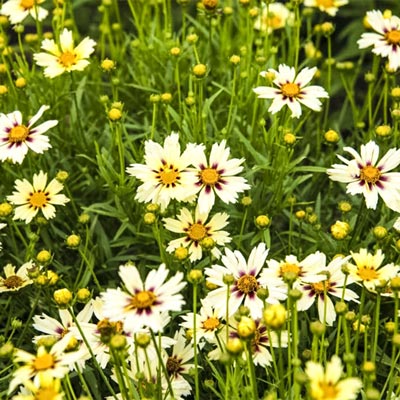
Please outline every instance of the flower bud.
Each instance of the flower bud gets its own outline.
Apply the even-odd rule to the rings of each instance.
[[[56,290],[53,294],[53,297],[58,306],[64,307],[67,307],[70,303],[72,300],[72,293],[66,288],[62,288],[64,289],[60,289]]]
[[[282,329],[286,322],[287,316],[287,312],[284,306],[280,303],[276,304],[270,305],[264,309],[263,314],[263,318],[266,326],[273,330],[278,330]]]

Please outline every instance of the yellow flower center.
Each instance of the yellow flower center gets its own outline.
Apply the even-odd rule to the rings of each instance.
[[[284,276],[284,274],[289,272],[292,273],[296,274],[297,278],[299,276],[302,270],[302,269],[299,265],[290,263],[283,263],[280,267],[280,276]]]
[[[22,285],[24,281],[22,278],[16,275],[11,275],[3,281],[3,284],[6,288],[11,289],[13,289],[22,286]]]
[[[369,281],[378,278],[378,275],[374,267],[362,266],[363,267],[358,267],[357,274],[363,281]]]
[[[128,308],[142,309],[140,310],[146,309],[152,306],[156,300],[157,298],[155,294],[153,292],[149,291],[141,291],[136,294],[131,300],[130,307]]]
[[[202,328],[207,331],[212,331],[218,328],[220,324],[220,322],[218,318],[214,317],[210,317],[202,323]]]
[[[205,238],[207,231],[205,227],[205,226],[200,223],[196,223],[192,225],[191,225],[187,233],[190,239],[194,241],[200,241],[204,238]]]
[[[400,43],[400,31],[398,30],[393,30],[389,32],[388,31],[385,35],[385,38],[389,44],[395,45],[399,45]]]
[[[259,285],[256,279],[253,275],[249,275],[248,274],[241,276],[238,280],[237,285],[238,289],[243,293],[248,294],[253,292],[257,290],[259,286]]]
[[[334,1],[332,0],[316,0],[316,3],[318,7],[322,7],[327,8],[334,7]]]
[[[279,15],[275,14],[269,14],[266,20],[266,25],[271,28],[273,29],[277,29],[283,26],[283,22],[281,17]]]
[[[40,190],[39,191],[31,193],[29,198],[28,201],[32,207],[36,208],[34,209],[45,207],[48,201],[49,201],[48,194]]]
[[[380,178],[382,174],[381,173],[379,169],[370,165],[363,167],[360,172],[360,180],[362,180],[368,183],[370,183],[375,184]]]
[[[219,180],[220,176],[216,170],[217,169],[211,168],[205,168],[205,169],[201,171],[200,176],[203,183],[207,185],[215,185]]]
[[[326,281],[323,281],[311,284],[311,286],[316,295],[323,294],[325,291],[328,292],[330,288],[330,284],[329,280],[324,280]]]
[[[66,68],[68,68],[77,63],[77,56],[73,53],[69,51],[66,51],[61,54],[59,58],[59,62]]]
[[[9,142],[14,143],[19,142],[24,142],[26,138],[27,138],[29,134],[29,130],[26,126],[22,125],[18,125],[14,127],[9,131],[9,133],[8,138]]]
[[[318,398],[327,400],[331,399],[335,399],[337,398],[338,390],[335,385],[331,382],[325,382],[325,381],[319,383],[320,390],[323,394],[323,395],[318,397]]]
[[[299,88],[298,84],[294,83],[285,83],[281,88],[282,94],[286,97],[292,98],[298,96],[300,92],[300,88]]]
[[[20,2],[20,6],[25,9],[29,9],[33,8],[35,3],[36,3],[35,0],[21,0]]]
[[[35,395],[34,400],[53,400],[59,398],[59,392],[57,391],[53,388],[42,388],[38,390]]]
[[[52,355],[47,353],[45,355],[39,356],[34,360],[34,364],[33,365],[35,371],[40,371],[49,369],[53,367],[54,365],[54,359]]]
[[[164,166],[166,167],[162,167],[160,171],[159,170],[158,178],[161,182],[163,184],[167,186],[172,185],[174,185],[180,178],[178,170],[172,166],[170,167]]]
[[[166,368],[169,376],[173,375],[177,375],[181,368],[181,363],[176,356],[172,356],[168,358],[166,364]]]

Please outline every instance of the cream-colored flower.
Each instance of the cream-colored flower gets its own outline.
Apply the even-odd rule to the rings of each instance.
[[[89,64],[88,58],[93,53],[96,42],[88,37],[84,38],[75,48],[72,31],[70,31],[65,28],[60,35],[58,43],[52,39],[47,39],[43,40],[41,48],[46,51],[44,52],[37,53],[33,55],[35,61],[39,66],[44,67],[44,75],[49,78],[53,78],[67,72],[84,70]]]
[[[341,6],[348,4],[348,0],[304,0],[304,6],[309,7],[314,7],[318,8],[321,12],[324,12],[331,16],[335,16]]]
[[[254,25],[254,29],[259,30],[263,32],[271,33],[272,31],[284,28],[287,25],[291,26],[294,22],[294,13],[289,10],[284,4],[280,3],[270,3],[268,4],[262,3],[262,7],[260,15],[256,19]]]
[[[15,185],[16,191],[6,199],[12,204],[16,205],[14,219],[24,220],[28,225],[36,215],[40,209],[47,220],[55,217],[55,209],[54,205],[64,205],[70,200],[64,195],[58,193],[65,187],[54,178],[47,186],[47,174],[40,170],[39,174],[34,174],[33,179],[33,185],[25,179],[21,180],[16,180]]]
[[[0,277],[0,293],[3,292],[15,291],[19,290],[24,287],[33,283],[33,281],[29,278],[28,273],[29,269],[33,268],[35,266],[32,261],[25,263],[15,272],[16,267],[10,264],[8,264],[3,268],[4,272],[4,277]]]
[[[12,24],[19,24],[26,18],[30,15],[34,20],[42,21],[48,15],[48,11],[45,8],[38,6],[46,1],[44,0],[7,0],[2,6],[0,10],[0,14],[7,16]]]

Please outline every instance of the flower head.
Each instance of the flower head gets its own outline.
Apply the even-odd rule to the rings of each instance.
[[[38,5],[44,3],[45,0],[7,0],[2,6],[0,10],[0,14],[8,16],[10,20],[11,24],[19,24],[26,18],[30,15],[35,20],[41,21],[47,17],[48,11],[44,8]]]
[[[165,228],[173,232],[180,233],[184,233],[183,237],[170,241],[166,251],[171,252],[182,246],[189,247],[190,261],[193,262],[202,258],[202,241],[206,238],[212,239],[216,245],[222,246],[226,243],[230,243],[231,239],[228,232],[220,230],[228,224],[228,215],[225,213],[216,213],[207,223],[208,213],[201,214],[197,206],[193,219],[192,213],[186,208],[181,209],[178,219],[166,218],[163,219]],[[218,259],[221,254],[217,247],[213,247],[211,253]]]
[[[29,269],[33,268],[34,265],[32,261],[25,263],[15,272],[16,267],[10,264],[8,264],[3,268],[4,272],[4,277],[0,277],[0,293],[3,292],[15,291],[19,290],[24,287],[33,283],[33,282],[28,275]]]
[[[16,191],[6,199],[12,204],[16,205],[14,219],[19,219],[24,220],[28,225],[36,215],[40,209],[47,220],[55,217],[55,209],[54,205],[64,205],[70,200],[64,195],[58,193],[63,189],[63,185],[54,178],[47,186],[47,174],[40,170],[39,174],[33,174],[33,185],[25,179],[21,180],[16,180],[15,185]]]
[[[34,54],[34,61],[40,66],[45,68],[44,71],[45,76],[49,78],[53,78],[67,72],[84,70],[89,64],[88,58],[94,51],[95,41],[87,37],[85,38],[75,47],[72,32],[65,28],[60,35],[59,43],[51,39],[47,39],[43,40],[41,48],[46,51]]]
[[[284,4],[280,3],[270,3],[268,4],[262,3],[262,7],[261,14],[257,18],[254,24],[254,29],[264,32],[270,33],[275,30],[283,28],[287,25],[293,25],[294,19],[294,13],[290,11]]]
[[[331,16],[335,16],[338,11],[339,7],[343,6],[347,4],[348,4],[348,0],[304,0],[304,6],[309,7],[314,7],[319,8],[320,11],[326,13]]]
[[[22,163],[23,160],[29,149],[40,154],[51,147],[48,137],[42,134],[59,123],[57,120],[49,120],[33,128],[33,126],[50,106],[42,106],[34,117],[30,119],[27,124],[23,124],[22,115],[20,111],[15,111],[8,114],[0,113],[0,160],[3,161],[9,159],[14,163]]]
[[[215,194],[225,203],[236,203],[238,194],[250,188],[245,178],[236,176],[244,169],[241,164],[245,161],[244,158],[239,159],[235,158],[229,159],[230,151],[229,147],[226,147],[226,141],[224,140],[219,143],[213,144],[208,161],[204,152],[199,151],[194,154],[192,162],[197,170],[197,180],[196,185],[199,192],[198,202],[198,206],[201,213],[208,213],[211,209],[215,202]]]
[[[362,49],[373,46],[372,52],[375,54],[388,59],[388,67],[392,70],[397,70],[400,66],[400,18],[396,16],[392,16],[389,18],[384,17],[381,11],[377,10],[373,10],[368,12],[367,13],[367,21],[375,32],[371,32],[363,33],[361,37],[357,42],[360,49]]]
[[[121,321],[124,325],[124,329],[128,332],[137,332],[144,327],[148,327],[156,332],[162,330],[163,326],[163,317],[162,313],[166,311],[179,311],[184,302],[182,294],[179,293],[186,283],[182,281],[184,273],[178,272],[166,282],[168,271],[165,265],[161,264],[157,270],[151,270],[143,283],[136,265],[127,265],[121,265],[119,269],[119,274],[124,285],[125,290],[118,289],[109,289],[101,295],[103,302],[103,315],[111,321]]]
[[[308,86],[317,69],[316,67],[303,69],[296,75],[295,67],[290,67],[286,65],[280,64],[277,71],[269,68],[268,72],[264,71],[259,74],[264,77],[269,73],[273,73],[275,77],[273,84],[277,87],[271,87],[261,86],[253,89],[259,98],[274,99],[268,111],[274,114],[281,110],[286,104],[292,112],[292,118],[299,118],[302,113],[301,104],[315,111],[321,111],[321,103],[318,98],[325,98],[329,97],[327,92],[320,86]]]
[[[160,205],[163,211],[172,199],[180,201],[192,201],[198,188],[195,185],[197,179],[193,169],[189,168],[196,153],[202,150],[203,146],[191,144],[189,144],[183,153],[180,152],[179,136],[177,133],[173,133],[165,139],[163,147],[151,140],[145,141],[145,164],[132,164],[127,168],[127,172],[144,183],[138,188],[135,198],[138,202],[154,203]]]
[[[363,385],[359,378],[349,378],[341,379],[343,372],[343,367],[340,358],[335,354],[327,364],[325,370],[322,365],[313,361],[307,361],[305,372],[309,379],[309,382],[307,390],[309,395],[312,400],[352,400],[357,398],[358,393]]]
[[[400,212],[400,173],[396,172],[389,172],[400,164],[400,149],[390,149],[378,162],[379,152],[379,147],[374,141],[370,141],[366,145],[362,145],[360,154],[350,147],[344,147],[344,151],[346,151],[353,156],[353,160],[348,160],[338,154],[338,158],[345,164],[334,164],[327,172],[331,180],[347,183],[347,192],[353,195],[358,194],[363,194],[368,208],[376,209],[378,201],[378,196],[380,196],[388,207],[395,211]]]

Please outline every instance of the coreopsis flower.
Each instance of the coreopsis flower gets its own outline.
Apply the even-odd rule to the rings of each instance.
[[[388,59],[388,67],[392,70],[397,70],[400,66],[400,18],[396,16],[385,17],[380,10],[373,10],[368,12],[367,13],[367,21],[375,32],[371,32],[363,33],[357,42],[360,49],[362,49],[373,46],[372,52],[380,57]]]
[[[315,111],[321,111],[321,104],[319,98],[325,98],[329,97],[328,93],[320,86],[313,85],[308,86],[317,69],[316,67],[302,69],[297,75],[294,67],[290,67],[284,64],[280,64],[277,71],[271,68],[267,71],[263,71],[259,74],[264,77],[268,74],[274,74],[273,84],[277,87],[260,86],[252,90],[257,94],[258,98],[273,99],[272,103],[268,110],[271,114],[275,114],[287,105],[291,111],[292,118],[299,118],[302,113],[301,104]]]
[[[39,386],[35,385],[33,381],[30,380],[24,383],[24,385],[21,389],[20,393],[14,396],[13,396],[11,400],[38,400],[42,399],[49,400],[64,400],[65,396],[64,392],[62,390],[61,383],[60,379],[56,379],[51,376],[41,375],[39,378]]]
[[[379,152],[379,146],[373,141],[361,146],[360,155],[355,149],[345,146],[343,150],[349,153],[354,157],[351,161],[339,155],[336,156],[345,164],[334,164],[331,168],[327,170],[330,179],[347,184],[347,192],[352,195],[363,194],[365,199],[367,208],[376,209],[379,195],[383,199],[384,203],[391,209],[400,213],[400,173],[396,172],[388,172],[400,165],[400,149],[391,148],[378,162]]]
[[[33,56],[36,64],[44,68],[44,75],[49,78],[57,77],[65,72],[78,71],[84,70],[90,63],[88,59],[90,55],[94,52],[94,47],[97,43],[88,37],[84,38],[75,48],[72,30],[71,32],[65,28],[60,35],[58,42],[52,39],[43,39],[41,47],[46,52],[35,53]]]
[[[161,331],[163,327],[163,312],[174,311],[180,311],[184,302],[182,294],[180,292],[187,283],[183,281],[183,272],[177,272],[173,277],[166,281],[168,275],[168,271],[165,264],[161,264],[157,270],[154,269],[149,272],[143,283],[138,270],[135,265],[127,264],[119,267],[119,274],[124,286],[124,290],[119,288],[115,289],[108,289],[100,295],[104,302],[103,307],[103,316],[113,322],[118,321],[122,321],[127,332],[137,332],[145,326],[156,332]]]
[[[347,277],[342,271],[342,266],[348,261],[349,257],[335,257],[325,268],[326,262],[326,258],[320,267],[320,281],[309,283],[304,282],[302,285],[296,285],[293,287],[297,287],[303,292],[303,296],[297,301],[297,307],[299,311],[308,310],[316,300],[317,302],[318,316],[320,321],[330,326],[332,326],[336,318],[335,308],[330,296],[334,296],[347,302],[352,301],[357,302],[358,296],[355,292],[345,287],[355,281],[351,277]]]
[[[64,205],[70,200],[64,195],[59,193],[64,187],[60,182],[54,179],[47,184],[47,173],[41,171],[37,174],[34,174],[33,179],[33,185],[25,179],[21,180],[16,180],[15,185],[16,192],[15,190],[12,195],[7,196],[7,200],[11,203],[17,206],[14,210],[15,214],[13,219],[17,219],[24,220],[27,224],[31,222],[34,217],[41,211],[46,219],[50,219],[55,217],[55,209],[54,205]]]
[[[224,281],[224,278],[229,275],[233,278],[230,286],[229,305],[229,316],[233,315],[242,304],[249,308],[251,317],[255,319],[261,318],[264,303],[257,295],[257,291],[261,288],[267,288],[269,293],[268,298],[264,299],[268,303],[275,303],[286,298],[286,289],[277,283],[278,279],[265,279],[261,274],[268,252],[263,242],[252,250],[247,262],[241,252],[237,250],[233,252],[226,248],[225,253],[221,259],[223,265],[214,265],[210,268],[205,268],[205,273],[209,282],[219,287],[209,292],[204,301],[209,302],[215,306],[219,316],[226,316],[227,285]]]
[[[189,248],[189,259],[193,262],[201,259],[203,254],[202,249],[202,241],[207,238],[213,240],[214,246],[211,250],[211,254],[216,258],[220,258],[221,252],[216,246],[223,246],[231,241],[229,233],[220,229],[227,225],[229,216],[225,213],[216,213],[207,223],[208,213],[200,213],[199,207],[196,207],[194,218],[191,212],[186,208],[181,209],[178,219],[168,218],[163,219],[164,225],[166,229],[177,233],[181,233],[186,236],[170,241],[166,250],[172,252],[181,246]]]
[[[352,400],[357,398],[358,393],[362,387],[362,381],[358,378],[347,378],[341,379],[343,374],[343,367],[340,358],[335,354],[328,363],[325,368],[320,364],[313,361],[308,361],[306,364],[305,372],[309,380],[307,387],[307,392],[312,400],[324,400],[328,399],[333,400]]]
[[[17,291],[24,287],[33,283],[32,279],[28,275],[30,269],[34,267],[33,261],[28,261],[30,262],[25,263],[15,272],[16,267],[8,263],[3,269],[4,273],[4,277],[0,276],[0,293],[4,292]]]
[[[78,351],[65,353],[65,351],[70,339],[68,336],[55,343],[48,351],[44,346],[40,346],[37,350],[36,354],[32,354],[22,349],[17,349],[13,358],[14,363],[20,364],[14,372],[13,377],[9,385],[9,394],[14,391],[17,386],[21,385],[30,380],[32,380],[37,387],[40,383],[40,379],[48,377],[62,379],[68,373],[71,366],[80,359],[82,354]]]
[[[141,202],[157,204],[161,206],[161,210],[165,210],[171,200],[184,201],[189,201],[193,200],[197,189],[196,185],[197,178],[192,168],[189,167],[196,153],[203,150],[203,146],[189,143],[182,155],[180,150],[179,137],[178,133],[173,133],[165,139],[163,147],[159,144],[151,140],[145,141],[145,164],[132,164],[127,169],[127,173],[144,182],[138,189],[135,199]]]
[[[360,249],[359,253],[350,252],[355,264],[348,263],[349,274],[355,282],[364,286],[370,291],[375,292],[377,286],[382,287],[388,284],[391,278],[395,277],[399,273],[400,267],[391,263],[382,266],[385,256],[379,248],[375,254],[370,253],[365,249]]]
[[[38,6],[46,1],[44,0],[7,0],[2,6],[0,10],[0,14],[7,16],[12,24],[18,24],[22,22],[26,18],[30,15],[35,20],[41,21],[47,17],[48,12],[45,8]]]
[[[348,0],[304,0],[304,6],[306,7],[310,7],[319,8],[320,11],[326,13],[331,16],[335,16],[341,6],[348,4]]]
[[[215,204],[215,194],[225,203],[236,203],[238,194],[250,188],[245,178],[236,176],[244,169],[241,164],[245,161],[244,158],[239,159],[235,158],[229,159],[230,153],[229,147],[226,147],[226,142],[224,139],[220,144],[216,143],[212,146],[208,162],[204,151],[194,152],[192,162],[197,170],[198,179],[196,183],[199,193],[198,201],[198,206],[201,213],[208,213]]]
[[[264,32],[270,33],[275,30],[281,29],[288,25],[292,26],[294,22],[294,13],[287,8],[284,4],[280,3],[270,3],[268,4],[262,3],[262,7],[261,12],[256,19],[254,25],[254,29]]]
[[[42,134],[58,124],[58,120],[49,120],[33,128],[33,126],[41,117],[45,111],[49,109],[48,105],[41,106],[37,114],[30,119],[27,124],[23,124],[23,120],[21,112],[17,111],[7,114],[0,113],[0,160],[3,161],[10,159],[13,163],[17,163],[21,164],[29,149],[37,153],[41,154],[50,148],[49,138]]]

